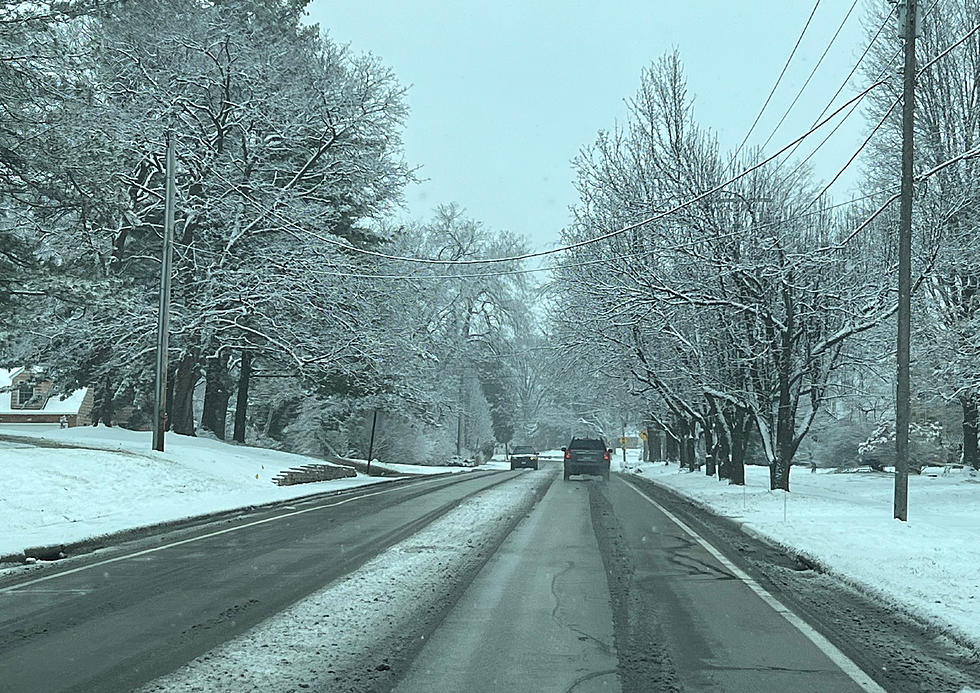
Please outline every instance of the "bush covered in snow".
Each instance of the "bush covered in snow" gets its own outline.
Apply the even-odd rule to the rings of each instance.
[[[925,466],[940,466],[946,464],[956,453],[944,436],[943,426],[938,421],[910,422],[909,439],[909,467],[911,471],[918,472]],[[877,469],[894,465],[896,438],[894,423],[886,422],[879,425],[866,440],[858,446],[859,462]]]

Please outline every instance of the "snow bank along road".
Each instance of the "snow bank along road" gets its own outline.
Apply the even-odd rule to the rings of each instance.
[[[0,586],[0,691],[60,690],[229,691],[681,691],[957,691],[980,683],[980,665],[975,654],[797,562],[644,480],[616,475],[612,481],[560,481],[557,467],[540,470],[422,481],[388,489],[357,490],[343,499],[244,517],[226,527],[199,530],[201,536],[88,557],[19,583]]]

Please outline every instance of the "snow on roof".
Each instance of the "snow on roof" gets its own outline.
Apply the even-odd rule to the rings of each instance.
[[[13,369],[0,369],[0,389],[5,388],[10,386],[14,377],[23,369],[21,368],[17,368]]]
[[[38,414],[38,413],[59,415],[78,414],[88,388],[80,388],[63,400],[58,393],[51,393],[41,409],[24,409],[11,407],[12,392],[2,390],[10,387],[13,380],[23,369],[18,368],[14,369],[0,369],[0,414]]]

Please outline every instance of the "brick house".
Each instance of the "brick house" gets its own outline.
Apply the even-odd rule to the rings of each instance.
[[[35,423],[58,424],[64,416],[68,426],[72,427],[88,423],[93,405],[93,393],[89,388],[83,388],[64,399],[52,391],[52,383],[34,370],[20,368],[10,370],[0,369],[0,423]]]

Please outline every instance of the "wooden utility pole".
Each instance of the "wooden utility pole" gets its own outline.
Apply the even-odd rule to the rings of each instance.
[[[897,359],[896,414],[896,466],[894,496],[894,519],[907,521],[908,489],[910,401],[911,234],[913,190],[913,160],[914,88],[917,69],[915,51],[915,40],[918,27],[917,16],[918,0],[904,0],[900,5],[899,19],[904,40],[904,76],[902,133],[903,139],[902,156],[901,199],[899,232]]]
[[[378,410],[374,409],[372,423],[367,461],[367,468],[366,473],[370,476],[370,469],[374,446],[376,428],[378,416]]]
[[[166,139],[167,150],[166,157],[166,183],[164,227],[158,322],[156,372],[152,445],[153,450],[164,451],[164,436],[166,425],[166,404],[170,305],[173,226],[174,225],[175,169],[174,138],[169,130]]]

